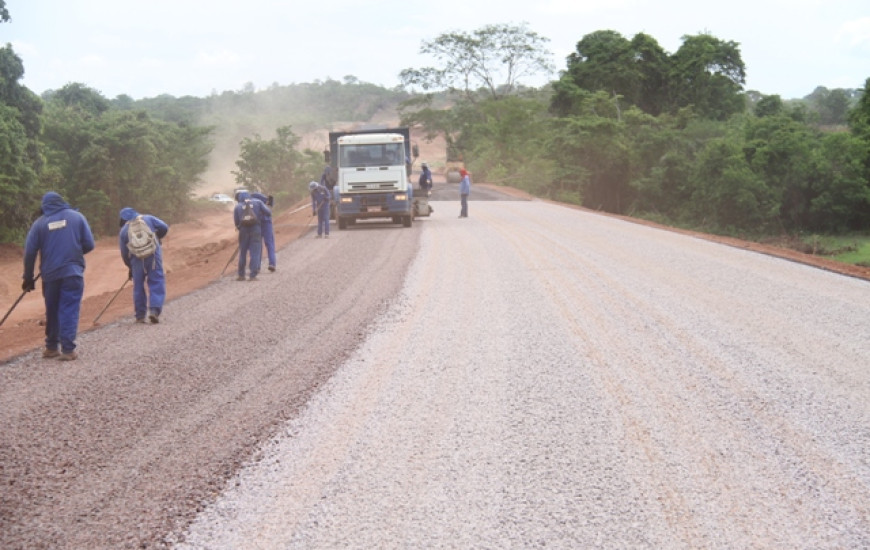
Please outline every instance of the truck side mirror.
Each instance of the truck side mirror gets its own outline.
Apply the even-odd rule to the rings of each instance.
[[[412,147],[412,154],[415,159],[419,157],[419,146],[416,144],[415,143]]]
[[[330,150],[327,149],[323,151],[324,158],[324,162],[327,164],[329,164],[331,159]]]

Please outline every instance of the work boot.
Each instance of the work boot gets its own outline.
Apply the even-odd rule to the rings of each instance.
[[[56,349],[44,349],[42,355],[43,358],[55,358],[59,356],[60,352]]]
[[[276,266],[272,265],[271,265],[267,267],[270,272],[274,272],[276,270]]]
[[[60,354],[58,358],[61,361],[69,361],[76,360],[77,358],[77,354],[74,350],[70,352],[65,352]]]
[[[159,323],[159,314],[156,310],[152,310],[149,316],[149,319],[152,324],[156,324]]]
[[[145,322],[146,322],[144,317],[140,318],[136,318],[135,323],[141,324],[145,324]]]
[[[246,279],[244,275],[239,275],[236,280],[239,281],[245,281]]]

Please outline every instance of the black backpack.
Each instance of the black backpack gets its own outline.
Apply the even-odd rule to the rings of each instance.
[[[240,225],[244,227],[251,227],[256,226],[260,223],[254,209],[254,205],[250,199],[246,199],[243,204],[243,206],[240,221]]]

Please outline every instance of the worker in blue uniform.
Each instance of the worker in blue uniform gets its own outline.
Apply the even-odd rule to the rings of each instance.
[[[426,162],[423,162],[421,166],[421,173],[418,182],[419,187],[423,192],[423,196],[429,196],[431,190],[433,186],[432,174],[431,170]]]
[[[28,292],[35,289],[35,278],[34,271],[37,254],[40,258],[40,274],[46,313],[44,358],[77,359],[76,339],[84,286],[85,254],[94,249],[95,243],[91,229],[84,215],[75,210],[56,192],[47,192],[42,199],[41,216],[32,224],[26,237],[24,255],[24,268],[22,290]]]
[[[312,215],[317,215],[318,219],[317,233],[316,238],[328,238],[330,230],[329,215],[331,195],[330,191],[324,186],[320,185],[314,181],[310,181],[309,187],[312,203]]]
[[[276,269],[277,262],[276,255],[275,238],[271,210],[268,214],[263,216],[260,220],[262,238],[266,249],[268,262],[268,270],[273,273]],[[272,195],[267,196],[260,193],[256,192],[251,194],[251,197],[259,200],[271,209],[273,206],[274,200]]]
[[[238,281],[244,281],[246,266],[249,271],[249,281],[255,281],[260,270],[262,251],[262,232],[259,220],[266,216],[271,216],[271,211],[267,205],[260,200],[251,197],[249,192],[241,191],[236,194],[237,203],[234,209],[234,223],[239,233],[238,268]],[[244,225],[243,218],[246,203],[250,203],[258,222],[252,225]]]
[[[139,258],[130,253],[128,248],[129,236],[129,222],[140,215],[137,211],[129,207],[125,207],[120,212],[121,229],[119,235],[119,243],[122,260],[128,268],[128,276],[132,278],[134,307],[136,322],[145,323],[146,312],[151,323],[158,323],[165,299],[166,293],[166,286],[162,255],[162,246],[160,242],[168,232],[169,226],[161,219],[149,214],[142,215],[143,220],[156,236],[158,240],[156,249],[153,255],[145,258]]]

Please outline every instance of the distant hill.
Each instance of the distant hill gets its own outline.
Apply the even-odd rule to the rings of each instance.
[[[265,139],[274,138],[276,128],[291,125],[294,134],[301,138],[300,148],[321,151],[328,146],[327,137],[329,131],[349,128],[362,123],[385,124],[389,125],[398,123],[397,106],[410,96],[403,91],[362,82],[352,77],[345,77],[344,81],[329,80],[283,86],[275,85],[265,90],[257,91],[251,86],[239,91],[227,91],[202,98],[188,96],[179,98],[167,95],[135,101],[131,107],[145,110],[154,117],[184,124],[214,127],[214,145],[208,169],[197,192],[204,195],[216,192],[226,192],[235,187],[235,179],[231,171],[236,169],[235,163],[239,156],[239,144],[243,139],[258,135]]]

